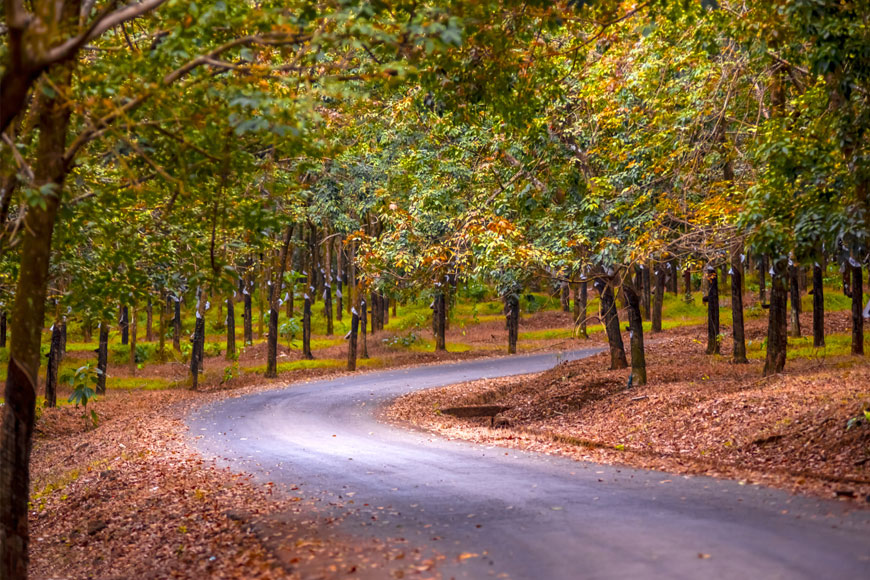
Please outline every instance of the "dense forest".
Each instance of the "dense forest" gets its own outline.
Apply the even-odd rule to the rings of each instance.
[[[787,364],[788,336],[811,335],[814,347],[825,345],[825,292],[841,292],[851,307],[851,354],[863,355],[870,209],[870,26],[870,6],[861,1],[803,0],[746,3],[727,0],[514,2],[201,1],[8,0],[0,10],[0,345],[7,364],[0,449],[0,578],[27,576],[29,462],[37,405],[55,406],[59,381],[68,380],[76,403],[105,393],[108,360],[174,361],[187,365],[190,389],[197,390],[205,357],[221,355],[231,364],[256,337],[266,338],[264,377],[277,376],[281,340],[299,341],[303,359],[313,359],[313,334],[335,338],[346,351],[348,371],[368,356],[366,339],[407,304],[423,304],[434,350],[447,349],[445,334],[458,296],[494,295],[503,303],[508,353],[516,353],[521,302],[532,292],[556,295],[573,314],[576,336],[601,323],[606,333],[611,369],[629,368],[634,386],[647,383],[644,338],[662,332],[663,305],[704,297],[708,352],[745,364],[744,309],[749,292],[767,323],[763,375],[780,374]],[[59,363],[73,341],[93,346],[96,362],[65,376]],[[812,294],[812,328],[801,328],[802,295]],[[720,323],[730,327],[726,353]],[[730,307],[730,319],[719,321],[722,306]]]

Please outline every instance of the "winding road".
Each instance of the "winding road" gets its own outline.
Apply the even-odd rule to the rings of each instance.
[[[578,462],[564,458],[449,440],[377,421],[377,410],[391,399],[414,390],[478,379],[542,371],[567,358],[580,358],[596,351],[582,350],[558,355],[540,354],[368,373],[306,383],[226,400],[200,408],[187,418],[200,452],[264,480],[296,484],[308,494],[344,502],[351,496],[358,511],[342,525],[347,534],[364,539],[401,533],[413,544],[423,545],[446,556],[439,568],[446,578],[578,579],[713,578],[870,578],[870,510],[851,510],[843,503],[798,497],[776,490],[730,481]]]

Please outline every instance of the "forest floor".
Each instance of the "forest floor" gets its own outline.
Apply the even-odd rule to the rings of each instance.
[[[96,411],[100,422],[95,428],[83,415],[82,409],[67,405],[39,410],[31,468],[31,578],[161,579],[166,578],[331,578],[342,561],[361,562],[358,577],[377,577],[383,569],[423,578],[439,578],[434,558],[412,548],[381,544],[365,547],[322,542],[319,531],[332,523],[318,514],[318,498],[306,498],[253,481],[249,476],[217,467],[192,450],[184,418],[192,407],[293,382],[345,374],[338,362],[346,352],[344,345],[323,340],[314,356],[330,365],[294,366],[301,358],[299,352],[282,346],[278,379],[267,381],[258,372],[237,372],[228,378],[225,369],[233,363],[218,355],[205,360],[205,379],[196,393],[184,388],[187,369],[182,363],[147,364],[142,370],[123,364],[110,364],[108,375],[125,388],[114,388],[87,407]],[[392,348],[393,338],[407,336],[406,332],[382,332],[369,337],[369,353],[378,369],[453,361],[499,354],[506,340],[503,321],[487,320],[448,332],[448,347],[460,352],[422,352],[418,340],[409,348]],[[524,319],[522,331],[571,327],[571,314],[546,310]],[[558,331],[555,338],[528,337],[523,350],[551,350],[579,343],[565,338],[571,331]],[[292,529],[276,530],[263,523],[268,513],[299,513]],[[239,368],[265,362],[265,343],[248,346],[239,358]],[[267,546],[281,533],[295,537],[293,553],[274,554]],[[65,364],[81,364],[92,352],[71,350]],[[61,389],[57,399],[64,402],[68,394]]]
[[[356,577],[384,578],[385,570],[408,577],[439,578],[437,561],[412,546],[356,546],[324,542],[318,532],[332,523],[318,511],[318,498],[301,496],[207,462],[192,449],[183,417],[196,406],[297,381],[343,374],[344,341],[318,336],[317,363],[302,361],[297,349],[281,349],[278,380],[266,381],[257,370],[264,362],[264,343],[248,346],[236,363],[221,356],[207,357],[201,391],[186,390],[186,366],[181,363],[146,364],[142,369],[114,363],[108,370],[119,386],[93,404],[100,426],[89,426],[79,409],[69,406],[40,410],[32,462],[31,569],[33,578],[332,578],[342,562],[359,562]],[[870,405],[870,366],[862,359],[843,355],[834,347],[825,359],[818,355],[790,360],[785,374],[763,381],[760,376],[764,323],[749,319],[750,365],[731,365],[727,356],[704,356],[704,329],[688,317],[659,335],[647,334],[649,385],[625,390],[628,370],[608,371],[606,355],[560,365],[552,371],[518,378],[485,381],[432,390],[399,399],[386,413],[394,420],[411,422],[446,436],[566,455],[580,459],[734,478],[828,497],[836,495],[859,506],[870,492],[870,425],[860,416]],[[502,354],[506,338],[502,317],[490,314],[468,325],[455,324],[448,335],[449,353],[424,352],[431,344],[405,329],[389,330],[368,338],[372,369],[442,362]],[[589,341],[571,338],[571,314],[550,310],[522,317],[520,333],[522,351],[560,350],[606,344],[598,327]],[[458,420],[437,412],[448,405],[506,403],[509,429],[490,429],[484,420]],[[262,525],[270,513],[298,513],[292,526],[278,530]],[[827,320],[833,343],[847,330],[847,314],[831,312]],[[279,534],[290,538],[291,553],[276,554],[268,548]],[[90,353],[72,350],[65,364],[80,364]],[[726,338],[723,353],[731,348]]]
[[[562,363],[553,369],[539,374],[473,382],[409,394],[397,400],[385,413],[391,420],[413,424],[446,437],[563,455],[581,460],[633,466],[682,474],[702,474],[786,489],[793,492],[853,502],[856,507],[870,508],[870,414],[870,361],[839,352],[839,348],[820,350],[795,348],[783,374],[762,379],[762,344],[766,331],[765,320],[747,321],[750,364],[732,364],[730,336],[721,344],[722,355],[706,356],[706,329],[702,326],[678,328],[656,335],[645,333],[648,385],[626,388],[630,369],[609,371],[609,352],[581,360]],[[440,413],[443,408],[493,404],[507,407],[495,429],[490,427],[490,418],[462,419]],[[826,324],[830,345],[849,333],[849,313],[835,312],[827,314]],[[811,328],[811,314],[802,317],[802,328]],[[801,350],[814,354],[801,356]]]

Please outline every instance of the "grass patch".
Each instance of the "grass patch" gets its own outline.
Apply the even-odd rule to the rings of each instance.
[[[347,359],[322,359],[304,360],[305,359],[279,363],[277,366],[278,373],[306,369],[343,368],[347,366]],[[357,367],[372,367],[381,366],[384,362],[377,358],[371,358],[367,359],[357,359]],[[244,367],[242,372],[260,374],[265,373],[266,365],[260,365],[251,367]]]
[[[175,381],[171,381],[167,379],[153,378],[123,377],[107,377],[107,389],[138,390],[144,390],[148,391],[159,390],[164,390],[177,387],[179,383]]]
[[[825,336],[826,346],[818,348],[813,347],[813,340],[811,335],[798,338],[788,337],[787,360],[804,359],[823,359],[829,357],[849,356],[851,352],[851,333],[838,333]],[[747,358],[762,359],[766,357],[766,341],[748,341],[747,346]],[[865,344],[870,343],[870,332],[865,332],[864,337]]]

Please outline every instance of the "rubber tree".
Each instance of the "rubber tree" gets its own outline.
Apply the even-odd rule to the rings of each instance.
[[[609,347],[611,361],[610,370],[626,368],[628,364],[622,337],[620,330],[618,314],[613,287],[613,276],[602,273],[594,279],[593,285],[600,296],[600,314],[604,324]]]

